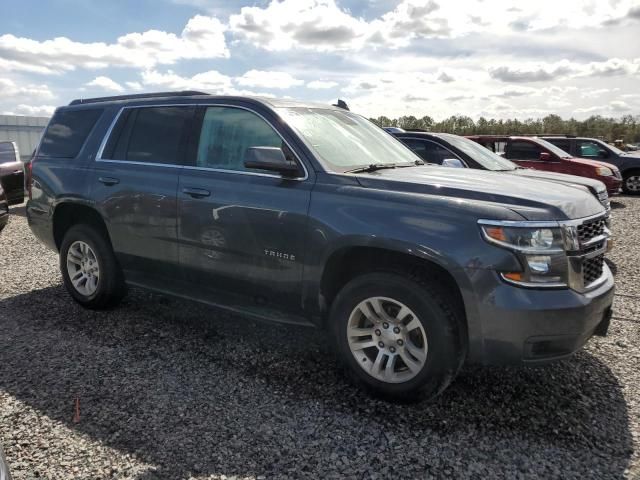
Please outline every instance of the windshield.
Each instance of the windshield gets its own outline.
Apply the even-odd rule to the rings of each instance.
[[[549,142],[536,136],[535,141],[536,141],[557,156],[561,158],[573,158],[570,154]]]
[[[402,164],[422,162],[420,158],[396,139],[366,119],[356,114],[346,111],[318,108],[297,107],[277,108],[278,113],[289,123],[303,139],[307,145],[319,158],[329,170],[344,172],[365,166],[391,163]]]
[[[607,144],[605,142],[595,139],[593,141],[601,145],[604,150],[608,149],[612,151],[617,155],[624,155],[626,152],[618,148],[613,145]]]
[[[440,134],[449,144],[462,151],[487,170],[496,171],[507,171],[514,170],[519,167],[509,160],[505,159],[481,145],[469,139],[451,134]]]

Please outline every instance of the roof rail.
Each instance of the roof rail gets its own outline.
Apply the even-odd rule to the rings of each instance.
[[[82,104],[106,102],[110,101],[129,100],[162,97],[187,96],[204,95],[209,95],[208,93],[197,91],[179,91],[175,92],[161,92],[137,94],[103,97],[84,99],[75,99],[68,105],[77,105]]]

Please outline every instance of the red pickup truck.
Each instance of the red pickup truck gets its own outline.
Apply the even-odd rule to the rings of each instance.
[[[622,177],[618,168],[608,163],[594,160],[581,159],[573,157],[568,153],[552,144],[538,137],[513,136],[476,135],[467,137],[492,151],[524,167],[593,178],[601,181],[606,185],[609,195],[619,192],[622,181]]]

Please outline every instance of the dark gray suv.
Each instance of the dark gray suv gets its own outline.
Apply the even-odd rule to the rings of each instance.
[[[604,207],[586,189],[498,173],[425,165],[413,152],[364,118],[339,108],[281,100],[215,96],[186,92],[75,101],[55,112],[29,168],[28,222],[36,236],[60,254],[60,269],[70,296],[87,308],[111,308],[125,295],[125,285],[134,285],[278,322],[312,325],[329,333],[343,363],[356,381],[385,396],[436,395],[450,383],[464,362],[533,364],[561,358],[579,349],[593,334],[606,334],[611,315],[614,279],[604,260],[608,239]]]

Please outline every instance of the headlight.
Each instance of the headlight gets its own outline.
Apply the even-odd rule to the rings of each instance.
[[[614,175],[612,169],[611,169],[607,167],[597,167],[596,170],[597,175],[602,176],[612,176]]]
[[[552,287],[567,287],[568,271],[566,254],[564,248],[565,242],[560,226],[554,223],[535,226],[535,222],[501,222],[480,220],[479,222],[484,238],[489,242],[512,251],[517,255],[522,266],[521,272],[501,272],[501,276],[509,282],[531,287],[541,286]]]

